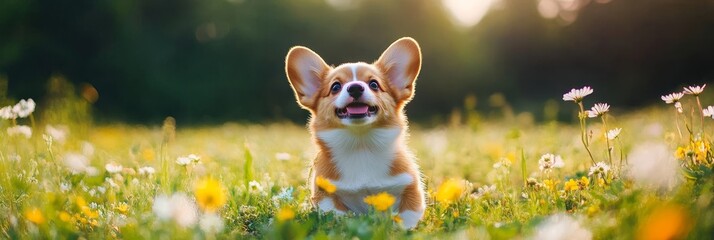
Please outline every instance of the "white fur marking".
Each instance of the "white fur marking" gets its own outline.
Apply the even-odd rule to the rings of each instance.
[[[353,76],[352,81],[358,81],[357,77],[356,68],[357,70],[357,65],[355,64],[351,65],[350,66],[352,73]]]
[[[424,213],[423,209],[416,211],[407,210],[400,213],[399,214],[399,215],[402,220],[402,227],[406,229],[411,229],[416,227],[419,221],[422,217]]]
[[[321,211],[326,212],[330,212],[330,211],[334,212],[339,215],[341,215],[345,213],[345,212],[342,211],[337,209],[335,206],[333,198],[329,197],[325,197],[318,203],[318,207]]]
[[[408,173],[404,173],[394,176],[390,175],[391,166],[396,154],[396,147],[403,145],[401,137],[402,128],[378,128],[362,132],[346,129],[336,129],[317,132],[317,136],[328,145],[331,151],[333,160],[340,174],[341,178],[334,183],[338,189],[336,193],[348,209],[360,213],[368,212],[369,208],[363,201],[364,197],[382,192],[387,192],[398,198],[393,206],[398,206],[403,189],[417,179]]]

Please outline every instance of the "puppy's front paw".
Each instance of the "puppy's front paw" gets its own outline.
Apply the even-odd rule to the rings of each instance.
[[[337,215],[344,215],[345,211],[338,210],[335,204],[334,199],[330,197],[325,197],[320,201],[317,203],[319,211],[328,212],[332,211],[333,212]]]
[[[423,208],[422,210],[413,211],[409,210],[402,211],[399,215],[402,220],[401,226],[405,229],[411,229],[415,228],[422,217],[424,212]]]

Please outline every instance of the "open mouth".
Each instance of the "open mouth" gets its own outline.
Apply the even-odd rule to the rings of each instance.
[[[342,119],[346,118],[357,119],[371,116],[377,113],[378,109],[376,106],[371,106],[364,103],[358,102],[354,102],[349,104],[345,107],[336,109],[335,111],[338,118]]]

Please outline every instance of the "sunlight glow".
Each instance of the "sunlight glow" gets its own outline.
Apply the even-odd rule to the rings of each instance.
[[[475,25],[482,20],[482,19],[489,11],[494,3],[499,0],[443,0],[442,2],[456,23],[461,26],[466,27],[471,27]]]

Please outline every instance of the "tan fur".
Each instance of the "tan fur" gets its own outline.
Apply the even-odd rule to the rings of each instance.
[[[378,128],[400,128],[405,135],[407,127],[407,121],[403,111],[404,106],[411,100],[414,94],[415,81],[419,73],[421,65],[421,53],[416,41],[410,38],[403,38],[394,42],[382,55],[378,60],[371,64],[358,63],[354,76],[351,66],[342,65],[335,67],[329,67],[315,52],[303,47],[295,47],[290,50],[286,58],[286,72],[291,85],[293,87],[298,104],[311,112],[309,127],[315,143],[318,147],[319,151],[313,163],[314,172],[312,177],[312,201],[315,206],[326,197],[332,197],[336,209],[343,211],[348,210],[337,195],[331,195],[315,186],[314,177],[320,176],[333,181],[341,180],[340,171],[334,161],[333,154],[327,144],[315,136],[317,132],[334,129],[342,129],[346,128],[335,113],[335,96],[330,89],[334,82],[339,82],[343,85],[351,81],[356,77],[357,81],[362,81],[366,83],[373,79],[378,81],[380,87],[379,91],[373,91],[377,99],[377,106],[379,110],[375,121],[368,126],[351,128],[355,131],[367,131]],[[424,201],[420,173],[416,164],[403,143],[406,136],[400,136],[398,141],[402,144],[396,147],[396,153],[389,169],[389,175],[397,176],[406,172],[414,180],[403,190],[400,205],[397,209],[401,212],[406,210],[423,211]],[[397,60],[408,59],[408,64],[399,65]],[[410,79],[410,81],[399,81],[399,79]]]

